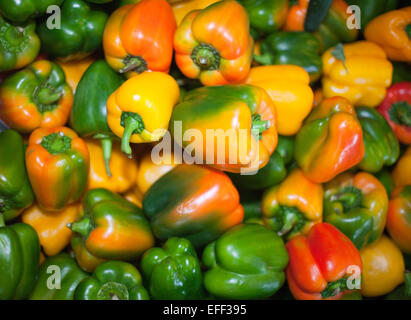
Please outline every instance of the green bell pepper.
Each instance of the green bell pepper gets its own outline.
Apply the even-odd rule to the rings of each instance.
[[[8,299],[25,299],[31,292],[35,284],[38,268],[40,253],[40,246],[39,239],[35,230],[30,225],[23,223],[19,223],[9,226],[5,226],[3,216],[0,214],[0,300]]]
[[[9,129],[0,133],[0,214],[4,216],[4,220],[8,221],[18,216],[23,210],[31,205],[34,199],[34,195],[27,175],[25,164],[25,149],[23,139],[19,133],[13,130]]]
[[[64,0],[0,0],[0,14],[6,18],[11,21],[20,23],[26,21],[31,18],[37,17],[46,13],[49,6],[55,5],[60,6]]]
[[[80,136],[91,136],[96,139],[100,139],[102,146],[104,160],[108,176],[111,176],[109,165],[111,154],[112,140],[115,136],[111,131],[107,123],[107,109],[106,102],[109,97],[124,81],[122,77],[109,67],[105,60],[98,60],[89,67],[83,75],[77,87],[71,112],[70,125]]]
[[[255,55],[254,58],[258,63],[265,65],[295,65],[300,66],[308,72],[312,83],[320,78],[322,67],[322,61],[320,53],[320,42],[315,35],[307,32],[278,32],[270,35],[261,42],[261,55]]]
[[[411,300],[411,272],[407,270],[404,274],[404,284],[395,289],[395,290],[386,296],[386,300]]]
[[[375,174],[374,174],[377,178],[383,185],[385,188],[388,196],[389,198],[391,194],[395,187],[393,178],[389,171],[385,169],[384,169],[379,172]]]
[[[75,291],[80,282],[89,276],[76,264],[75,260],[66,253],[60,253],[60,254],[46,259],[40,269],[37,282],[35,287],[29,298],[31,300],[73,300]]]
[[[357,107],[356,112],[362,128],[363,130],[363,138],[365,149],[365,154],[358,166],[363,170],[374,173],[380,171],[385,166],[391,166],[397,161],[400,151],[399,143],[392,129],[384,117],[375,109],[366,107]]]
[[[227,232],[218,239],[207,246],[203,252],[202,260],[207,270],[204,275],[204,285],[207,291],[218,298],[231,299],[258,299],[267,298],[273,295],[283,284],[285,280],[284,269],[288,263],[288,254],[282,240],[274,231],[270,230],[265,227],[258,224],[243,224],[233,228]]]
[[[411,67],[410,65],[406,63],[396,62],[392,61],[393,67],[393,73],[392,84],[395,84],[401,82],[408,81],[406,82],[411,82]]]
[[[167,240],[162,248],[157,247],[149,249],[144,255],[141,262],[141,267],[144,277],[147,281],[151,295],[154,299],[163,300],[167,299],[178,300],[199,299],[203,296],[202,285],[202,273],[199,261],[195,250],[189,240],[182,238],[172,237]]]
[[[47,21],[43,20],[38,27],[38,34],[42,43],[42,50],[54,58],[62,58],[69,60],[81,59],[91,54],[101,46],[104,29],[108,15],[102,10],[92,8],[89,4],[81,0],[65,0],[61,8],[61,24],[60,28],[50,29],[47,25]]]
[[[350,5],[356,5],[360,7],[361,11],[360,13],[361,17],[361,29],[364,30],[366,26],[371,20],[380,15],[386,12],[391,11],[396,9],[398,4],[398,0],[345,0]]]
[[[139,271],[132,264],[121,261],[106,261],[99,265],[95,270],[92,276],[84,279],[80,282],[75,291],[74,296],[74,300],[148,300],[149,296],[146,290],[142,285],[142,279]]]

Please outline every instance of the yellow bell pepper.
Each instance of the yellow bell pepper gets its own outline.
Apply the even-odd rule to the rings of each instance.
[[[360,251],[363,264],[361,290],[361,294],[366,297],[374,297],[387,294],[393,290],[404,281],[404,277],[405,265],[403,256],[400,250],[391,239],[384,235],[378,241],[366,247]]]
[[[194,10],[199,10],[203,9],[216,2],[221,1],[219,0],[188,0],[184,1],[181,1],[173,3],[172,4],[172,8],[177,24],[178,25],[188,13]]]
[[[142,203],[144,195],[137,185],[135,185],[129,190],[125,193],[123,195],[124,198],[141,208],[142,208]]]
[[[271,65],[269,66],[261,66],[252,68],[245,83],[255,85],[265,89],[273,101],[277,112],[277,130],[280,135],[290,136],[296,134],[302,126],[303,121],[308,115],[312,109],[314,96],[313,92],[309,85],[310,81],[309,75],[302,67],[291,65]]]
[[[66,81],[73,91],[73,95],[75,93],[77,86],[82,76],[90,65],[96,60],[92,57],[88,57],[84,59],[77,61],[65,61],[57,60],[56,63],[62,68],[64,72],[66,77]]]
[[[398,161],[393,170],[392,175],[394,182],[395,187],[402,187],[407,185],[411,185],[411,147],[410,146]]]

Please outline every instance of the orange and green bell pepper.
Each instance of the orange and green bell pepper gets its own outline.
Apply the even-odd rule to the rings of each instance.
[[[39,262],[40,252],[39,240],[36,231],[29,225],[22,223],[17,223],[10,226],[5,226],[3,215],[0,213],[0,300],[21,299],[26,299],[34,287],[36,280]]]
[[[0,14],[4,17],[11,21],[20,23],[28,20],[42,15],[46,13],[49,6],[60,6],[64,0],[28,0],[24,1],[18,0],[2,0],[0,3]]]
[[[98,257],[90,253],[85,246],[85,242],[82,235],[78,233],[74,233],[71,240],[71,248],[78,264],[82,270],[92,273],[96,268],[99,265],[107,260]]]
[[[198,248],[214,240],[225,231],[242,222],[244,213],[239,200],[239,194],[227,175],[214,169],[203,166],[182,164],[178,166],[157,180],[145,194],[143,201],[143,209],[145,214],[150,220],[151,227],[156,238],[163,240],[173,237],[184,237],[191,241],[194,247]]]
[[[322,221],[323,207],[323,189],[321,184],[314,183],[304,176],[303,172],[299,169],[294,169],[283,182],[270,188],[265,191],[261,204],[264,224],[275,231],[279,235],[288,240],[300,234],[307,234],[313,225]]]
[[[300,300],[339,300],[347,290],[347,282],[349,276],[359,277],[362,269],[362,263],[360,253],[349,239],[345,235],[332,225],[327,223],[320,223],[313,226],[307,236],[298,236],[293,238],[285,244],[289,255],[289,263],[286,270],[287,280],[290,289],[295,299]]]
[[[173,12],[169,3],[164,0],[143,0],[136,4],[125,5],[114,11],[107,22],[104,32],[103,39],[103,46],[106,59],[109,65],[117,72],[124,73],[129,78],[148,70],[168,73],[172,59],[173,51],[173,40],[176,24]]]
[[[6,222],[18,216],[23,210],[31,205],[34,199],[34,195],[30,184],[25,165],[25,148],[22,136],[17,132],[11,129],[0,132],[0,214]]]
[[[60,25],[58,28],[49,28],[47,18],[43,19],[38,26],[37,31],[42,44],[42,51],[46,53],[51,57],[56,58],[60,58],[66,60],[78,60],[87,57],[95,51],[101,46],[104,29],[108,16],[104,11],[94,7],[82,0],[64,0],[60,10],[61,14]]]
[[[395,187],[402,187],[407,185],[411,185],[411,147],[408,147],[405,152],[400,158],[397,162],[392,172],[392,175],[394,182]]]
[[[58,211],[75,202],[80,199],[86,189],[89,166],[89,156],[86,143],[72,130],[66,127],[56,127],[52,128],[41,128],[37,129],[30,135],[28,147],[26,151],[26,163],[28,175],[37,201],[41,208],[50,211]]]
[[[381,15],[372,20],[367,26],[364,33],[366,39],[379,45],[383,48],[390,60],[396,61],[411,62],[411,6],[409,6],[404,8],[388,12]]]
[[[380,171],[385,166],[391,166],[399,159],[400,149],[399,143],[394,133],[389,124],[381,114],[376,109],[365,107],[357,107],[356,112],[363,131],[363,137],[365,149],[365,155],[359,164],[359,168],[365,171],[375,173]]]
[[[99,265],[95,270],[92,276],[85,278],[80,282],[75,290],[74,295],[74,300],[148,300],[149,296],[142,284],[142,278],[139,272],[135,266],[129,263],[121,261],[108,261]]]
[[[162,300],[194,300],[199,299],[203,296],[202,279],[203,279],[201,267],[195,250],[189,240],[182,238],[170,237],[164,244],[162,248],[158,247],[152,248],[145,252],[141,261],[141,268],[144,278],[146,279],[151,296],[155,299]]]
[[[403,252],[410,254],[411,252],[411,185],[407,185],[407,186],[396,188],[393,192],[391,196],[388,208],[387,221],[387,229],[390,235],[394,241]]]
[[[324,186],[324,221],[333,225],[343,232],[353,243],[359,249],[368,246],[379,239],[383,232],[387,221],[388,199],[387,192],[382,184],[377,178],[370,174],[365,172],[361,172],[354,174],[346,172],[331,181]]]
[[[411,144],[411,82],[400,82],[391,86],[387,91],[385,98],[377,110],[383,115],[390,125],[399,141],[404,144]]]
[[[371,0],[373,1],[365,0],[345,0],[350,5],[356,5],[361,9],[360,13],[361,21],[361,30],[365,30],[366,26],[375,18],[379,16],[388,11],[396,9],[398,5],[399,0]]]
[[[224,0],[215,3],[202,10],[195,10],[187,14],[177,29],[174,38],[175,59],[178,67],[186,77],[194,79],[198,78],[205,85],[219,85],[241,81],[246,77],[249,71],[252,59],[253,41],[249,32],[249,21],[247,13],[244,7],[234,0]]]
[[[112,132],[122,139],[121,150],[130,156],[132,152],[129,143],[141,143],[154,142],[160,140],[166,132],[173,109],[179,100],[180,92],[177,82],[170,75],[160,72],[145,72],[129,79],[110,96],[107,102],[107,119],[108,125]]]
[[[67,122],[73,102],[73,95],[72,90],[66,81],[64,73],[60,66],[52,62],[45,60],[39,60],[22,70],[15,73],[6,79],[0,86],[0,116],[4,121],[8,125],[12,128],[24,133],[28,133],[40,127],[52,127],[63,126]]]
[[[335,97],[323,100],[317,107],[315,107],[296,136],[295,149],[295,160],[308,178],[317,183],[323,183],[329,181],[339,174],[357,165],[362,159],[365,152],[362,129],[357,117],[353,106],[348,100],[342,97]]]
[[[387,89],[391,84],[393,71],[393,67],[382,48],[375,43],[364,41],[358,41],[344,46],[340,44],[324,53],[322,57],[323,61],[323,77],[322,81],[324,96],[327,98],[337,96],[342,96],[348,99],[356,106],[376,107],[381,103],[386,95]]]

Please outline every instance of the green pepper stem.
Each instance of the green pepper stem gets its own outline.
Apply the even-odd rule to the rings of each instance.
[[[37,95],[38,102],[41,104],[46,105],[54,104],[55,103],[61,98],[61,94],[59,93],[54,92],[53,90],[47,87],[43,87],[45,88],[40,89]]]
[[[196,46],[193,50],[191,54],[191,58],[197,66],[199,66],[201,70],[218,70],[220,65],[220,60],[221,58],[219,53],[212,45],[202,43]]]
[[[125,67],[119,70],[120,73],[125,73],[130,71],[134,71],[140,74],[147,70],[147,62],[140,56],[132,56],[128,55],[124,60]]]
[[[410,104],[406,101],[403,101],[399,102],[393,103],[389,111],[390,120],[400,125],[404,125],[408,127],[411,127],[411,108]]]
[[[359,206],[360,205],[362,201],[363,195],[361,190],[353,186],[349,186],[343,188],[337,193],[332,196],[331,201],[335,203],[337,202],[342,204],[343,208],[344,211],[348,211]]]
[[[262,138],[262,133],[267,130],[270,126],[270,122],[267,120],[261,120],[261,116],[259,114],[252,116],[252,132],[260,141]]]
[[[145,128],[144,122],[139,114],[131,112],[122,112],[120,125],[124,127],[124,132],[121,141],[121,150],[128,155],[132,155],[132,151],[130,145],[130,139],[133,134],[140,134]]]
[[[271,55],[269,54],[258,55],[254,54],[253,57],[255,61],[262,65],[272,65],[273,63]]]
[[[290,232],[303,218],[303,216],[299,210],[297,208],[293,207],[282,206],[282,225],[281,229],[277,232],[279,236],[283,236]]]
[[[67,227],[71,229],[74,232],[76,232],[84,236],[87,236],[90,232],[92,228],[92,225],[91,220],[89,217],[85,217],[80,220],[71,224],[67,224]]]
[[[112,140],[109,138],[104,138],[106,139],[101,139],[102,150],[103,152],[103,157],[105,165],[106,172],[109,177],[113,176],[112,175],[110,169],[110,163],[112,147]]]
[[[5,34],[5,38],[6,42],[12,44],[12,45],[16,45],[20,44],[24,37],[24,28],[20,27],[12,26],[10,26],[7,30]]]
[[[58,154],[63,153],[71,149],[71,138],[67,136],[62,132],[57,132],[59,133],[53,133],[47,136],[44,136],[40,144],[43,147],[51,154]]]
[[[126,286],[120,283],[114,282],[108,282],[103,284],[97,294],[97,299],[100,300],[129,300],[129,294],[128,290]]]
[[[343,291],[347,288],[347,279],[344,277],[340,279],[333,282],[328,283],[326,287],[321,293],[322,298],[327,298],[332,297],[338,294]]]

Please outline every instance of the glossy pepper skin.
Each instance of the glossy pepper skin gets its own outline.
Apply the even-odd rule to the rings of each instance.
[[[148,222],[142,213],[141,209],[136,206],[122,197],[106,189],[99,188],[91,190],[87,192],[83,200],[83,204],[84,216],[79,220],[71,225],[70,228],[81,236],[88,252],[96,257],[104,259],[121,260],[133,260],[137,258],[146,250],[150,248],[154,245],[154,239]]]
[[[398,161],[395,166],[392,172],[392,175],[394,182],[395,187],[401,187],[407,185],[411,185],[411,147],[408,147],[405,152]]]
[[[90,136],[101,141],[106,171],[108,176],[111,176],[110,161],[112,145],[112,141],[115,136],[111,131],[107,122],[107,100],[113,92],[119,88],[123,84],[124,80],[117,73],[112,70],[104,60],[100,60],[95,62],[90,66],[82,77],[77,87],[70,118],[70,126],[81,136]]]
[[[54,58],[60,58],[66,60],[78,60],[87,57],[101,46],[104,29],[108,16],[104,11],[93,8],[86,2],[82,0],[65,0],[61,7],[61,24],[60,28],[49,29],[47,26],[47,21],[45,18],[39,25],[37,31],[42,43],[42,50],[50,56]]]
[[[67,253],[60,253],[59,255],[47,258],[41,266],[36,284],[29,298],[31,300],[73,300],[75,291],[80,282],[84,279],[88,277],[88,274],[81,270],[74,259]],[[57,277],[59,277],[60,288],[57,287]]]
[[[176,24],[173,12],[171,6],[164,0],[143,0],[136,4],[132,4],[121,7],[114,12],[110,17],[104,30],[103,43],[104,51],[107,62],[116,72],[125,73],[128,78],[141,73],[147,70],[167,73],[170,67],[173,53],[173,40]]]
[[[63,70],[55,63],[45,60],[40,60],[34,62],[26,68],[13,74],[4,81],[0,87],[0,117],[12,128],[24,133],[28,133],[40,127],[52,127],[63,126],[67,122],[73,102],[73,95],[72,90],[66,82]]]
[[[409,6],[398,10],[394,10],[383,14],[377,17],[368,24],[365,30],[364,36],[369,41],[375,42],[383,48],[390,60],[396,61],[411,62],[411,6]]]
[[[324,221],[333,225],[343,232],[353,243],[359,249],[365,247],[378,240],[383,232],[387,221],[388,197],[385,188],[379,180],[369,173],[363,172],[356,173],[358,174],[345,173],[339,176],[324,186]]]
[[[18,0],[9,0],[11,1],[2,0],[0,3],[0,12],[2,16],[13,22],[22,23],[26,21],[31,18],[37,17],[46,13],[48,7],[53,5],[60,6],[63,0],[28,0],[24,1]]]
[[[162,248],[156,247],[145,252],[141,262],[141,267],[143,275],[149,285],[149,290],[152,297],[159,300],[184,300],[199,299],[203,296],[202,285],[202,273],[199,261],[195,250],[189,240],[182,238],[171,237],[165,243]]]
[[[284,30],[289,31],[304,31],[304,23],[307,12],[308,4],[309,4],[309,0],[297,0],[290,4],[290,7],[288,11],[284,27]]]
[[[74,131],[66,127],[57,127],[49,129],[43,128],[36,129],[30,136],[29,141],[29,145],[26,151],[26,163],[28,175],[35,195],[38,203],[43,209],[50,211],[57,211],[62,210],[65,206],[75,202],[81,198],[86,188],[89,168],[89,156],[86,144]]]
[[[262,41],[261,48],[261,55],[254,56],[254,59],[258,62],[264,65],[296,65],[305,69],[310,76],[310,81],[314,82],[320,78],[322,67],[322,61],[320,53],[320,42],[313,34],[306,32],[278,32],[270,35]]]
[[[326,51],[322,56],[323,64],[323,71],[324,75],[322,80],[324,96],[327,98],[339,95],[348,99],[356,106],[376,107],[382,102],[386,94],[386,90],[391,84],[393,71],[393,67],[382,48],[374,43],[365,41],[359,41],[343,46],[339,45]]]
[[[222,170],[235,173],[246,171],[256,171],[266,165],[277,144],[278,137],[276,129],[276,114],[274,105],[267,93],[260,87],[249,85],[226,85],[222,86],[203,87],[193,90],[186,94],[183,101],[174,108],[170,122],[170,131],[176,142],[184,148],[195,143],[195,155],[196,163],[213,163],[209,165]],[[194,129],[201,133],[203,138],[200,142],[193,136],[189,139],[180,139],[188,134]],[[214,130],[212,135],[208,134],[209,130]],[[222,130],[227,136],[219,134]]]
[[[0,17],[0,72],[19,69],[31,63],[38,55],[40,48],[40,40],[36,32],[36,26],[34,21],[29,21],[25,23],[18,25],[11,24],[5,20],[1,15]]]
[[[241,222],[244,214],[243,209],[239,201],[239,194],[227,175],[217,170],[202,166],[182,164],[178,166],[157,180],[146,193],[143,200],[143,209],[145,214],[150,220],[151,227],[156,238],[163,240],[173,237],[184,237],[191,241],[194,247],[198,248],[214,240],[225,231]]]
[[[263,299],[272,296],[283,284],[285,280],[284,270],[287,264],[289,259],[282,240],[275,232],[257,224],[242,224],[231,229],[224,234],[217,240],[211,243],[204,249],[202,257],[203,263],[207,270],[204,274],[204,285],[208,292],[217,298],[230,299]]]
[[[355,5],[359,6],[361,10],[360,15],[361,13],[361,30],[365,30],[366,26],[376,17],[388,11],[394,10],[397,6],[399,1],[397,0],[376,0],[372,1],[364,0],[347,0],[348,5]]]
[[[312,112],[305,122],[303,127],[298,133],[296,137],[295,150],[295,160],[308,178],[317,183],[323,183],[329,181],[339,174],[353,167],[361,161],[365,152],[362,129],[352,105],[347,99],[340,97],[324,99]]]
[[[129,143],[141,143],[154,142],[159,140],[163,137],[168,126],[173,108],[179,100],[180,92],[177,82],[170,75],[160,72],[145,72],[128,80],[115,91],[109,98],[107,102],[107,122],[109,127],[113,133],[122,139],[121,150],[131,156],[131,149]]]
[[[142,284],[142,279],[139,271],[132,264],[121,261],[108,261],[99,265],[95,270],[92,276],[84,279],[80,282],[75,291],[74,296],[74,300],[148,300],[149,296]]]
[[[361,275],[362,265],[361,257],[359,252],[348,238],[335,227],[327,223],[320,223],[313,226],[307,236],[296,236],[285,244],[289,255],[289,263],[286,270],[287,280],[290,289],[294,297],[298,300],[339,300],[347,290],[347,276],[353,276],[356,278]]]
[[[237,1],[231,0],[224,0],[215,3],[202,10],[191,11],[182,21],[176,31],[174,38],[175,59],[178,67],[185,76],[192,79],[198,78],[205,85],[210,86],[237,82],[243,80],[249,72],[252,58],[253,41],[249,33],[249,22],[247,11]]]
[[[363,130],[363,137],[365,149],[365,155],[359,164],[359,168],[365,171],[375,173],[380,171],[385,166],[391,166],[398,160],[400,151],[399,143],[393,131],[388,123],[382,115],[376,110],[372,108],[362,107],[357,107],[356,110],[357,116]]]
[[[295,135],[300,129],[304,120],[310,112],[312,108],[314,95],[312,90],[309,85],[310,81],[309,74],[301,67],[293,65],[276,65],[274,66],[265,66],[253,67],[244,83],[254,85],[265,89],[268,94],[271,98],[277,112],[277,119],[276,126],[279,134],[287,136]]]
[[[387,91],[387,93],[382,103],[378,108],[378,111],[383,115],[390,125],[399,141],[404,144],[411,144],[411,82],[400,82],[391,86]]]
[[[21,299],[26,299],[35,285],[38,268],[40,253],[40,249],[39,240],[35,230],[29,225],[22,223],[17,223],[10,226],[5,226],[3,216],[0,214],[0,300]]]
[[[402,251],[406,253],[411,253],[411,189],[411,185],[407,185],[407,186],[396,188],[393,192],[391,196],[388,208],[387,223],[387,228],[390,235],[395,242]]]
[[[279,235],[288,240],[297,235],[303,234],[307,234],[313,225],[322,221],[323,205],[323,190],[322,185],[312,182],[304,176],[303,172],[299,169],[294,169],[281,184],[276,185],[265,191],[261,204],[264,224],[275,231]]]
[[[0,132],[0,213],[6,221],[10,220],[18,216],[23,210],[31,205],[34,199],[34,195],[30,184],[26,170],[24,156],[24,147],[23,138],[15,131],[10,129]]]
[[[216,2],[221,1],[219,0],[192,0],[188,1],[181,1],[173,2],[171,3],[173,11],[176,21],[177,25],[179,25],[185,16],[190,12],[194,10],[199,10],[203,9]]]

